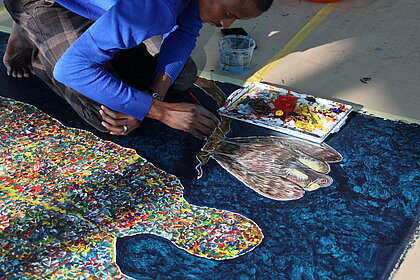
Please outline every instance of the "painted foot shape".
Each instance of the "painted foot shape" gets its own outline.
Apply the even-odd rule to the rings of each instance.
[[[100,139],[88,132],[67,128],[32,106],[0,97],[0,195],[3,206],[1,219],[9,221],[1,224],[0,238],[6,240],[5,244],[10,244],[9,236],[13,236],[16,246],[4,246],[0,255],[0,263],[4,263],[11,255],[20,258],[20,252],[51,250],[47,259],[53,260],[57,255],[61,261],[88,268],[87,270],[72,268],[74,273],[69,276],[59,267],[50,275],[67,275],[63,279],[76,278],[87,279],[91,264],[110,268],[107,280],[120,277],[112,260],[115,238],[142,233],[151,233],[168,239],[179,248],[197,256],[218,260],[234,258],[250,251],[260,244],[263,238],[261,230],[254,222],[238,214],[227,211],[191,205],[183,197],[183,188],[178,179],[155,167],[139,156],[134,151]],[[48,268],[49,261],[41,260],[34,264],[18,261],[7,267],[3,274],[13,271],[25,271],[37,279],[36,271]],[[29,232],[15,218],[21,216],[28,220],[28,225],[33,227],[29,238],[22,232]],[[43,232],[48,238],[35,246],[29,241],[36,240],[34,232]],[[77,243],[67,242],[75,233],[80,237]],[[89,277],[98,280],[94,271]],[[92,256],[101,255],[97,260],[93,261]],[[80,257],[81,253],[86,253],[88,257]],[[29,216],[33,211],[35,216]]]

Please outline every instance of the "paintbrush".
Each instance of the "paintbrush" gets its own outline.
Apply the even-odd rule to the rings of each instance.
[[[238,49],[242,49],[246,41],[247,43],[248,41],[248,49],[250,46],[250,37],[253,32],[255,29],[257,24],[255,24],[249,33],[246,37],[246,39],[242,41],[243,42],[239,45]]]

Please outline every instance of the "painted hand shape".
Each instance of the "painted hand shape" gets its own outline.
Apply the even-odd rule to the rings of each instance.
[[[333,181],[331,177],[325,174],[329,172],[330,168],[327,162],[337,162],[342,160],[341,155],[326,144],[319,145],[293,138],[285,137],[244,137],[240,138],[221,139],[216,147],[212,150],[208,151],[218,163],[246,185],[262,195],[272,199],[281,200],[288,200],[297,199],[303,196],[305,191],[310,191],[331,185]]]

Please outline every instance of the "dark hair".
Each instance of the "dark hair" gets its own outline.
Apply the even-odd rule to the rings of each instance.
[[[254,0],[255,3],[258,9],[262,12],[264,12],[268,10],[271,6],[273,2],[273,0]]]

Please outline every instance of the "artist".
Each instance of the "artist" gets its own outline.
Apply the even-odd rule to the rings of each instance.
[[[183,91],[191,87],[196,78],[197,67],[190,57],[203,22],[219,27],[227,28],[237,19],[249,19],[259,16],[271,6],[273,0],[73,0],[4,0],[5,5],[15,22],[12,28],[3,62],[7,69],[7,74],[16,77],[27,77],[34,73],[70,104],[83,119],[98,130],[116,135],[126,135],[140,126],[142,120],[146,117],[158,120],[173,128],[185,131],[200,139],[206,139],[218,124],[219,120],[209,111],[199,105],[187,103],[169,103],[162,101],[167,92]]]

